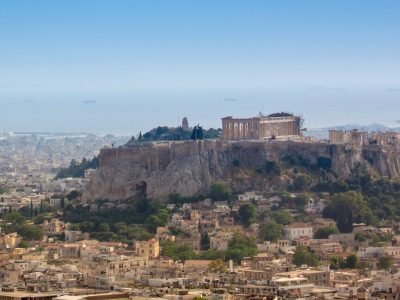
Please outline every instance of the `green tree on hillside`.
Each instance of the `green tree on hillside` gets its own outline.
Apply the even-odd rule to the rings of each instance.
[[[211,185],[211,189],[210,196],[213,201],[230,201],[232,197],[232,192],[230,188],[225,184],[221,183],[216,183]]]
[[[170,241],[163,241],[161,244],[161,254],[164,256],[171,257],[173,260],[178,261],[184,261],[190,259],[194,259],[196,258],[196,254],[192,247],[191,247],[187,245],[178,245],[177,243]]]
[[[352,254],[348,256],[347,255],[346,259],[337,256],[331,257],[330,262],[330,269],[334,270],[343,269],[356,269],[359,265],[358,261],[358,257],[354,254]]]
[[[201,250],[208,250],[210,247],[210,239],[208,233],[205,231],[201,233],[200,246]]]
[[[339,233],[339,231],[336,225],[332,225],[334,226],[328,226],[317,229],[317,230],[314,235],[314,238],[317,239],[328,239],[331,234],[335,234]]]
[[[325,208],[323,213],[324,217],[331,218],[335,220],[337,224],[338,229],[342,232],[347,233],[352,232],[353,228],[353,223],[357,223],[364,222],[370,224],[374,222],[373,215],[371,211],[368,207],[361,193],[353,191],[350,191],[345,193],[339,193],[334,195],[330,204]]]
[[[276,161],[271,161],[267,160],[266,162],[265,160],[262,170],[263,172],[270,175],[280,175],[281,173],[281,168],[280,164]]]
[[[228,244],[228,248],[225,252],[225,259],[227,260],[231,259],[238,263],[242,260],[243,257],[250,257],[256,255],[258,251],[257,252],[257,247],[254,239],[249,238],[245,236],[242,234],[236,233],[233,238]]]
[[[90,160],[89,160],[85,158],[84,157],[80,163],[78,162],[74,159],[71,160],[70,165],[68,168],[64,168],[59,171],[56,176],[56,179],[71,177],[84,177],[85,173],[86,170],[91,169],[97,169],[99,166],[99,161],[98,157],[94,157]]]
[[[216,259],[209,263],[208,270],[214,273],[222,273],[226,271],[226,269],[225,262],[221,259]]]
[[[273,217],[277,223],[283,225],[287,225],[293,222],[293,218],[291,214],[288,211],[284,210],[280,210],[273,213]]]
[[[261,224],[260,223],[259,232],[259,238],[265,241],[277,242],[278,240],[281,236],[283,230],[283,226],[277,223],[272,221],[268,221],[268,222]]]
[[[392,267],[394,259],[390,256],[384,256],[380,258],[378,263],[377,266],[380,269],[382,269],[386,271],[390,268]]]
[[[354,254],[350,254],[352,255],[347,256],[346,261],[346,267],[351,269],[355,269],[357,267],[358,261],[358,257]]]
[[[253,205],[249,203],[248,203],[241,205],[239,208],[239,215],[240,219],[245,226],[247,227],[249,226],[256,221],[257,212],[256,211],[256,207]]]
[[[302,192],[310,189],[311,184],[312,182],[312,178],[308,175],[300,174],[302,175],[297,175],[294,179],[291,188],[293,191]]]
[[[318,257],[309,251],[307,247],[301,245],[297,246],[297,247],[293,256],[293,263],[297,266],[305,265],[312,266],[314,267],[318,265]]]
[[[25,222],[25,217],[21,215],[21,213],[17,211],[13,211],[6,213],[6,215],[4,217],[4,221],[5,219],[6,223],[9,223],[13,225],[16,224],[21,224]]]

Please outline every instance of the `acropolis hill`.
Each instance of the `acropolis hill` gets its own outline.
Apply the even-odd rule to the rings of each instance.
[[[214,182],[227,182],[235,191],[242,191],[250,189],[258,189],[269,190],[287,185],[291,178],[283,175],[272,180],[266,176],[258,176],[254,170],[262,166],[265,161],[280,160],[287,156],[300,157],[307,160],[312,164],[324,157],[331,162],[331,171],[338,178],[346,178],[359,169],[370,173],[393,178],[400,177],[399,145],[397,141],[397,133],[384,133],[376,135],[372,135],[366,140],[365,134],[355,132],[331,132],[332,141],[313,141],[304,139],[292,140],[229,140],[225,139],[215,140],[173,141],[168,142],[136,143],[123,147],[102,149],[99,156],[100,160],[100,168],[96,171],[91,179],[83,197],[85,201],[90,202],[100,199],[117,200],[141,197],[145,193],[148,198],[166,199],[170,193],[177,192],[184,196],[188,196],[207,193]],[[240,168],[234,167],[234,162],[240,163]]]

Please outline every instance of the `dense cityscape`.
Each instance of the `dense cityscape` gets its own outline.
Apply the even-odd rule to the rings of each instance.
[[[400,1],[396,0],[111,0],[0,0],[0,300],[400,300]]]
[[[344,177],[334,165],[342,153],[360,150],[367,156],[367,151],[398,151],[400,134],[396,132],[375,132],[330,130],[328,138],[323,140],[303,135],[299,119],[291,114],[281,113],[246,119],[223,118],[220,136],[204,140],[202,127],[190,127],[186,117],[179,128],[156,129],[132,138],[94,135],[44,137],[35,135],[5,135],[1,142],[1,208],[2,219],[0,243],[2,249],[1,272],[2,297],[9,299],[92,299],[140,298],[189,299],[397,299],[399,292],[400,238],[396,199],[400,192],[397,175],[374,165],[373,158],[366,156],[367,166],[360,163]],[[186,186],[154,199],[150,197],[150,183],[137,189],[141,192],[123,198],[107,199],[88,193],[99,175],[111,165],[123,173],[130,163],[127,159],[107,162],[107,156],[114,152],[130,156],[139,163],[143,160],[136,152],[146,146],[145,156],[152,156],[152,149],[168,146],[174,152],[187,143],[204,150],[179,154],[178,161],[212,152],[205,143],[227,143],[229,150],[257,146],[270,147],[289,145],[302,149],[303,156],[280,147],[279,156],[272,160],[267,157],[254,169],[245,161],[258,159],[245,151],[231,161],[224,180],[212,180],[204,191],[185,194]],[[319,153],[315,158],[305,149],[317,146],[330,147],[330,154]],[[160,156],[157,176],[161,178],[173,161],[164,164]],[[262,180],[261,184],[249,183]],[[177,172],[174,180],[180,180]]]

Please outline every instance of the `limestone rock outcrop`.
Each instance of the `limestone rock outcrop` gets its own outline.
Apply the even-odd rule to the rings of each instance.
[[[100,160],[100,167],[95,171],[90,180],[83,196],[84,202],[92,202],[99,199],[116,200],[146,196],[150,198],[166,199],[170,193],[177,192],[184,196],[189,196],[207,193],[213,183],[222,181],[229,182],[233,188],[240,186],[231,175],[233,161],[239,161],[242,168],[254,169],[261,166],[267,160],[277,160],[289,155],[302,157],[314,163],[321,157],[331,158],[333,172],[340,178],[346,179],[355,169],[359,168],[385,176],[396,178],[400,176],[400,156],[397,147],[387,148],[375,145],[368,145],[361,147],[356,147],[347,145],[329,144],[325,142],[258,141],[240,141],[206,140],[204,141],[184,141],[172,142],[144,143],[123,147],[102,149],[99,156]]]

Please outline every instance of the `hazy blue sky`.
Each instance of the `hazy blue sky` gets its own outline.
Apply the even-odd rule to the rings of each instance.
[[[0,0],[0,131],[23,130],[78,131],[133,133],[159,125],[177,125],[183,116],[188,116],[190,122],[216,127],[220,125],[220,117],[230,115],[246,117],[262,112],[288,111],[304,114],[309,128],[356,122],[365,124],[376,122],[391,124],[400,119],[400,1],[396,0],[193,0],[48,0]]]

